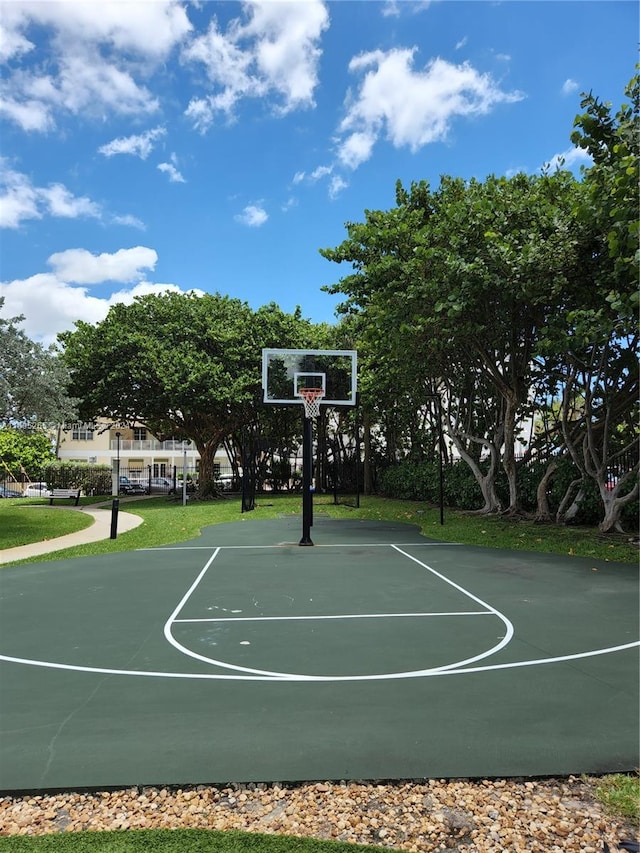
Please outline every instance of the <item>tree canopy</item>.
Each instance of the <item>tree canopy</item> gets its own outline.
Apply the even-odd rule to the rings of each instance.
[[[51,426],[74,417],[75,403],[67,394],[68,372],[54,345],[48,348],[31,340],[19,326],[25,317],[4,318],[0,316],[0,350],[2,354],[2,363],[0,369],[0,426],[10,426],[31,429]],[[0,297],[0,312],[4,304],[4,299]]]
[[[637,462],[628,463],[618,496],[607,488],[607,471],[626,452],[637,453],[637,435],[629,427],[637,407],[637,330],[639,84],[636,76],[626,91],[632,100],[615,114],[591,95],[583,97],[584,114],[576,118],[573,140],[591,152],[593,164],[579,180],[567,171],[466,181],[444,175],[435,191],[425,182],[396,186],[396,206],[388,211],[365,211],[364,222],[346,224],[347,239],[337,247],[319,250],[326,259],[351,266],[352,271],[325,290],[347,296],[339,310],[357,324],[367,374],[361,386],[364,402],[372,408],[382,395],[393,412],[420,412],[434,391],[442,396],[448,435],[473,470],[483,493],[486,512],[502,509],[495,487],[498,459],[509,483],[509,510],[518,511],[518,481],[514,447],[519,423],[535,410],[552,409],[555,400],[583,399],[584,408],[579,417],[569,404],[557,407],[566,414],[564,428],[538,440],[538,453],[569,454],[584,475],[596,481],[606,508],[605,528],[617,525],[615,502],[632,500],[637,492]],[[410,413],[404,420],[412,454],[415,447]],[[392,430],[386,446],[399,447]]]
[[[15,480],[25,479],[30,480],[37,476],[42,468],[55,460],[51,439],[43,432],[28,432],[7,427],[0,430],[0,460],[1,464],[0,479],[4,479],[7,474]]]
[[[114,305],[104,321],[95,326],[77,322],[75,331],[59,335],[71,376],[71,390],[81,399],[80,414],[84,418],[104,417],[118,421],[143,424],[161,440],[171,438],[193,440],[200,455],[199,491],[202,497],[215,492],[213,462],[216,450],[225,440],[249,421],[256,402],[260,399],[261,377],[261,351],[263,347],[300,347],[310,334],[310,324],[301,318],[300,313],[285,314],[274,303],[253,311],[247,303],[218,294],[167,294],[137,297],[131,305]]]

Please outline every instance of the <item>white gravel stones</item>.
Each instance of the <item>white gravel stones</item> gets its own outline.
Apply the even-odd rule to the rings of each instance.
[[[496,780],[436,780],[389,783],[341,782],[231,785],[227,787],[197,786],[181,789],[144,787],[113,791],[0,798],[0,835],[29,835],[86,830],[134,830],[146,828],[196,828],[222,830],[230,829],[330,839],[419,852],[450,851],[457,853],[552,853],[559,851],[601,853],[605,841],[615,851],[620,839],[634,837],[631,829],[607,815],[593,796],[595,780],[571,778],[528,781]]]

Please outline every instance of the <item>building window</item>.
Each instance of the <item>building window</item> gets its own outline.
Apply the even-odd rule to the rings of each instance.
[[[146,428],[142,427],[133,427],[133,434],[134,440],[139,441],[145,441],[147,437],[147,432]]]
[[[85,441],[92,441],[94,436],[94,431],[89,429],[81,428],[72,430],[72,440]]]

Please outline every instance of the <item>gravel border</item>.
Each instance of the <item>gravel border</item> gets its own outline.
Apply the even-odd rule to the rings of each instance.
[[[613,853],[622,839],[636,838],[633,828],[608,815],[593,794],[598,779],[571,777],[564,779],[524,780],[431,780],[388,782],[335,782],[295,784],[263,783],[224,786],[146,787],[88,793],[67,793],[0,797],[0,835],[34,835],[85,830],[131,830],[155,828],[195,828],[248,831],[330,839],[426,853],[449,850],[458,853],[555,853],[561,851],[600,853],[607,843]]]

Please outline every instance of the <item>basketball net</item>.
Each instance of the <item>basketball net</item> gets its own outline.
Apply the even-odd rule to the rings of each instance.
[[[324,390],[320,388],[304,388],[302,389],[298,389],[297,395],[302,399],[305,411],[305,417],[310,419],[319,417],[320,411],[320,402],[324,395]]]

